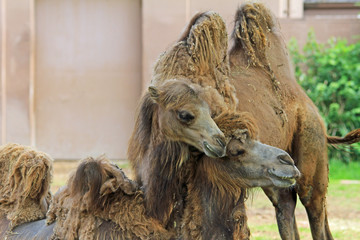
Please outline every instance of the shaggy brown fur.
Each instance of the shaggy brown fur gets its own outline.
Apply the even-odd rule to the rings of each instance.
[[[244,4],[236,14],[235,29],[233,34],[234,44],[230,52],[231,78],[229,82],[229,74],[228,57],[225,51],[227,47],[225,26],[218,14],[210,12],[198,14],[193,18],[178,42],[163,54],[160,57],[154,69],[152,84],[159,86],[170,79],[180,80],[187,79],[193,83],[201,86],[206,91],[203,97],[209,105],[215,121],[229,139],[236,125],[239,115],[237,111],[248,112],[247,116],[252,114],[257,119],[250,121],[254,125],[259,125],[260,131],[254,134],[267,143],[277,146],[293,154],[297,161],[303,158],[315,163],[313,153],[322,149],[318,156],[321,164],[304,170],[310,172],[301,180],[325,183],[316,189],[322,197],[326,191],[327,179],[326,143],[351,143],[348,139],[337,139],[326,136],[323,124],[315,106],[296,83],[285,46],[278,31],[277,26],[272,15],[262,4]],[[306,196],[310,196],[316,186],[311,186],[310,190],[305,187],[302,200],[305,205],[313,205],[310,219],[325,215],[320,204],[310,203]],[[291,216],[291,211],[282,212],[281,205],[286,205],[287,199],[278,204],[277,190],[266,190],[269,196],[277,207],[278,216]],[[145,183],[137,169],[144,163],[135,162],[132,157],[128,157],[133,164],[136,176]],[[295,219],[285,222],[279,219],[280,229],[289,229],[285,226],[296,223]],[[154,172],[158,172],[163,164],[157,165],[151,162]],[[181,191],[175,198],[174,203],[181,199]],[[137,147],[144,148],[143,142],[137,141]],[[347,136],[354,140],[356,134],[352,133]],[[128,150],[136,155],[139,151],[133,151],[133,147]],[[182,186],[181,181],[171,186]],[[165,182],[163,186],[168,186],[172,182]],[[299,186],[310,186],[309,182]],[[234,93],[234,87],[237,91],[237,97]],[[161,174],[167,174],[168,169]],[[282,193],[290,198],[289,194]],[[290,207],[296,206],[290,203]],[[315,178],[315,169],[317,174]]]
[[[133,134],[130,140],[128,154],[131,164],[135,172],[136,180],[145,187],[145,195],[147,208],[149,215],[161,221],[164,225],[170,224],[172,227],[177,218],[170,213],[181,212],[183,207],[182,203],[184,199],[183,194],[185,190],[183,186],[187,173],[186,167],[182,167],[192,154],[198,154],[198,149],[197,144],[205,142],[224,150],[225,148],[225,140],[224,136],[211,117],[209,107],[204,100],[206,93],[203,88],[186,80],[169,80],[158,86],[149,88],[149,92],[145,94],[140,104]],[[183,122],[178,114],[185,111],[191,113],[192,117],[189,122]],[[175,207],[178,211],[172,211]],[[190,146],[194,147],[190,151]]]
[[[9,222],[8,230],[11,230],[18,225],[28,222],[44,218],[47,211],[51,195],[49,188],[52,176],[52,159],[46,154],[25,146],[11,143],[0,147],[0,213],[2,218],[6,217]]]
[[[178,42],[167,51],[159,57],[154,69],[152,83],[155,87],[160,87],[170,81],[190,81],[193,87],[202,89],[199,97],[209,104],[212,116],[217,124],[224,132],[228,140],[232,137],[231,125],[235,126],[239,120],[241,116],[235,112],[237,102],[234,89],[228,80],[229,70],[229,65],[227,57],[227,35],[224,22],[218,14],[211,12],[197,14],[192,20]],[[174,206],[178,208],[175,212],[181,212],[183,208],[184,196],[184,180],[188,176],[187,166],[181,167],[192,154],[194,158],[198,153],[191,153],[187,150],[189,146],[183,143],[183,139],[179,138],[170,142],[161,140],[165,136],[158,134],[159,130],[154,127],[156,121],[149,110],[154,103],[146,96],[140,104],[140,108],[137,114],[137,122],[129,145],[128,156],[133,168],[137,181],[145,186],[146,203],[151,215],[169,226],[177,225],[175,217],[168,214]],[[158,141],[165,143],[156,146],[151,140],[153,135],[158,136]],[[153,175],[158,181],[154,181],[145,175]],[[150,169],[149,173],[142,173],[143,168]],[[180,161],[176,159],[181,159],[181,164],[173,164]],[[161,206],[155,206],[161,201]],[[150,157],[145,156],[148,151]],[[252,132],[255,136],[258,133]],[[255,129],[254,125],[251,129]]]
[[[334,144],[350,144],[359,141],[359,129],[353,131],[344,138],[332,137],[327,136],[323,122],[316,107],[297,83],[288,53],[277,24],[270,11],[261,4],[253,3],[243,5],[237,12],[235,16],[235,27],[232,35],[233,45],[230,51],[230,62],[232,81],[237,91],[237,96],[239,100],[238,110],[252,113],[256,118],[259,129],[259,141],[284,149],[291,154],[302,174],[296,188],[291,191],[272,188],[264,189],[266,193],[271,200],[276,210],[278,225],[282,239],[299,239],[294,213],[296,202],[296,194],[298,194],[308,213],[313,239],[332,239],[327,220],[326,205],[326,194],[328,183],[327,143]]]
[[[156,220],[146,216],[145,212],[144,197],[142,192],[138,187],[136,183],[128,179],[120,169],[109,161],[106,157],[103,156],[97,159],[90,158],[84,159],[73,176],[71,176],[66,187],[56,194],[48,212],[48,224],[55,222],[54,233],[52,239],[104,239],[104,236],[110,236],[115,239],[170,239],[171,234],[164,229]],[[107,232],[99,232],[98,228],[104,224],[111,227]],[[105,221],[110,221],[116,225],[110,224]]]
[[[225,24],[221,17],[217,13],[211,12],[206,12],[194,16],[177,43],[160,56],[155,66],[152,80],[152,84],[158,85],[170,79],[188,79],[192,82],[202,86],[208,94],[210,98],[216,98],[216,101],[209,101],[213,115],[218,115],[226,109],[235,110],[237,102],[234,87],[228,82],[229,66],[227,52],[227,43],[228,39]]]
[[[199,160],[189,159],[186,163],[189,178],[186,179],[186,203],[184,212],[176,213],[180,221],[179,232],[175,232],[173,227],[169,230],[157,220],[148,215],[145,209],[144,194],[133,181],[129,180],[121,170],[104,157],[96,159],[89,158],[82,161],[75,174],[70,179],[66,187],[56,194],[47,215],[49,224],[54,224],[54,233],[51,239],[102,239],[106,238],[117,239],[213,239],[237,239],[247,230],[245,211],[237,206],[243,206],[246,194],[240,189],[251,186],[268,186],[273,184],[271,175],[265,176],[267,171],[274,168],[283,171],[284,176],[291,176],[291,182],[286,184],[290,186],[299,173],[289,156],[286,164],[279,161],[280,157],[288,156],[284,151],[262,144],[251,139],[247,131],[242,131],[238,137],[242,141],[233,139],[229,144],[229,158],[217,159],[203,157]],[[247,154],[240,154],[232,149],[246,148]],[[174,207],[171,211],[178,211]]]

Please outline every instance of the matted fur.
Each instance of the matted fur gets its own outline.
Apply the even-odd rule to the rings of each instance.
[[[225,105],[213,101],[211,108],[215,107],[219,104],[224,108],[235,110],[237,101],[234,88],[228,81],[229,67],[227,52],[227,43],[228,39],[225,24],[221,17],[217,13],[211,12],[205,12],[194,16],[190,23],[178,42],[160,56],[155,66],[152,80],[152,84],[158,85],[169,79],[188,79],[192,82],[204,87],[217,90],[212,94],[218,94],[222,98]]]
[[[126,177],[122,170],[108,160],[104,155],[97,159],[89,158],[83,160],[77,170],[75,174],[70,177],[67,186],[55,195],[47,216],[48,224],[55,223],[53,239],[101,239],[101,233],[97,229],[106,221],[110,221],[116,224],[116,228],[108,231],[112,231],[115,239],[171,239],[171,234],[164,229],[157,220],[151,218],[146,216],[145,211],[144,197],[142,191],[138,188],[137,184]]]
[[[67,186],[55,195],[47,216],[48,224],[55,224],[53,239],[102,239],[105,235],[117,239],[205,239],[248,239],[249,230],[246,224],[246,215],[244,205],[246,193],[243,189],[249,186],[248,180],[244,177],[240,171],[234,170],[241,166],[241,161],[235,156],[219,159],[215,159],[204,156],[199,159],[193,158],[189,159],[182,168],[187,170],[184,192],[186,197],[186,204],[183,212],[177,212],[176,208],[171,209],[179,220],[178,229],[166,225],[148,215],[143,192],[135,183],[127,178],[124,173],[107,159],[103,156],[97,159],[88,158],[82,161],[75,174],[70,177]],[[247,122],[243,123],[239,122],[239,126],[247,126]],[[153,182],[157,183],[156,178],[150,178]]]
[[[10,220],[10,230],[20,224],[44,218],[46,213],[51,194],[49,188],[52,177],[52,158],[48,155],[42,152],[37,151],[29,147],[13,143],[9,143],[0,147],[0,214]]]
[[[176,108],[195,99],[200,98],[199,93],[192,88],[184,80],[184,84],[180,81],[172,82],[170,81],[159,87],[159,103],[156,103],[151,97],[149,93],[145,94],[140,103],[135,124],[134,131],[129,142],[128,156],[136,177],[137,182],[146,186],[146,203],[149,214],[166,224],[172,217],[170,213],[176,203],[176,199],[174,199],[174,195],[178,197],[181,191],[178,186],[183,180],[183,174],[179,168],[190,156],[189,146],[181,141],[178,136],[171,133],[172,128],[167,130],[159,127],[158,110],[160,104],[163,109],[171,109]],[[141,179],[141,168],[145,168],[148,176],[152,179]]]
[[[233,85],[229,81],[229,65],[227,53],[227,43],[228,39],[225,24],[221,17],[215,12],[205,12],[194,16],[179,40],[169,49],[160,56],[154,68],[152,84],[158,87],[169,81],[188,81],[204,90],[198,95],[207,102],[210,107],[213,119],[229,140],[232,136],[237,127],[241,129],[248,127],[252,137],[256,138],[257,133],[255,120],[248,114],[236,114],[236,107],[238,103]],[[130,140],[128,156],[138,181],[146,187],[146,198],[147,208],[151,215],[172,227],[172,225],[179,225],[174,219],[173,212],[182,212],[182,206],[185,199],[183,184],[188,175],[186,161],[193,157],[188,150],[188,146],[179,140],[170,142],[165,139],[153,149],[154,145],[150,144],[152,139],[158,139],[162,137],[155,125],[157,121],[153,112],[156,107],[147,94],[141,101],[137,116],[134,132]],[[154,179],[141,179],[141,170],[145,165]],[[146,152],[150,152],[149,154],[151,161],[147,160]],[[181,159],[181,164],[173,164]],[[171,211],[174,207],[178,207],[176,211]]]

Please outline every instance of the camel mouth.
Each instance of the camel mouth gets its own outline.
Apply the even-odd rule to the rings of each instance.
[[[270,178],[274,185],[278,187],[290,187],[296,184],[296,176],[288,175],[281,175],[274,172],[270,170],[268,170],[269,175],[270,173]]]
[[[225,147],[223,148],[215,148],[205,141],[203,143],[204,149],[204,153],[208,156],[213,158],[224,157],[225,155]]]

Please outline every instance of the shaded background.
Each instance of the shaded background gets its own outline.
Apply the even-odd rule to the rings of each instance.
[[[159,54],[175,41],[193,14],[199,11],[213,10],[220,13],[224,19],[230,32],[233,26],[233,17],[238,6],[245,1],[225,0],[99,0],[0,0],[1,57],[0,61],[1,85],[1,143],[12,142],[35,146],[40,150],[47,152],[56,159],[76,159],[106,153],[111,159],[125,159],[128,140],[132,131],[137,103],[142,93],[149,84],[152,67]],[[357,40],[352,37],[360,34],[359,6],[354,6],[357,1],[289,0],[263,0],[279,19],[286,43],[292,36],[297,39],[300,46],[305,44],[308,31],[313,28],[319,42],[325,42],[332,36],[346,38],[350,43]]]

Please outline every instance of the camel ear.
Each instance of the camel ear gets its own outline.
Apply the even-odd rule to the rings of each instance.
[[[201,66],[211,69],[218,67],[223,62],[227,55],[228,41],[226,26],[223,20],[220,15],[214,12],[206,12],[204,13],[195,15],[193,19],[191,20],[187,29],[182,37],[182,41],[186,41],[190,55],[192,56],[193,60]]]
[[[149,86],[148,90],[151,98],[155,100],[156,100],[158,99],[160,95],[160,91],[154,86]]]

